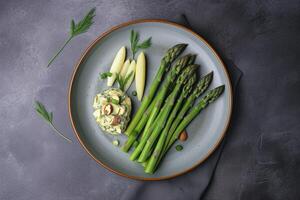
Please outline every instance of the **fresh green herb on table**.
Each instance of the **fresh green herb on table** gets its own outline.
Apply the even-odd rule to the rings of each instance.
[[[74,20],[72,18],[71,22],[70,33],[69,37],[65,42],[64,44],[53,57],[52,57],[47,65],[47,69],[63,50],[66,46],[74,37],[83,33],[87,32],[93,23],[93,19],[95,15],[96,8],[92,8],[86,15],[85,17],[76,24]],[[35,109],[38,114],[46,121],[57,134],[69,142],[72,142],[69,138],[65,137],[53,124],[53,114],[52,112],[48,112],[43,104],[37,101],[35,103]],[[109,76],[108,73],[107,76]]]
[[[95,15],[96,8],[92,8],[86,15],[85,17],[76,24],[74,20],[73,19],[71,20],[70,33],[69,37],[65,42],[64,44],[59,50],[52,58],[49,62],[47,66],[48,68],[56,58],[63,50],[68,43],[76,36],[81,34],[87,32],[90,27],[93,23],[93,19]]]
[[[72,141],[61,133],[53,124],[53,114],[52,112],[48,112],[43,104],[37,101],[35,103],[35,109],[38,115],[46,121],[57,134],[66,140],[71,143]]]
[[[139,49],[146,49],[150,47],[152,43],[151,42],[151,37],[150,37],[142,42],[143,43],[138,43],[139,41],[139,36],[138,32],[137,32],[133,30],[131,30],[130,39],[131,49],[132,55],[132,59],[134,59],[135,55]]]

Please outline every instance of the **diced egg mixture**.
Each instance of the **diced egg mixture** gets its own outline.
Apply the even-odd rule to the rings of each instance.
[[[129,97],[123,92],[119,89],[115,88],[110,89],[106,90],[101,93],[96,95],[94,99],[93,106],[95,110],[93,114],[95,118],[97,123],[101,128],[103,130],[111,134],[116,135],[120,134],[124,132],[130,119],[131,107],[131,101]]]

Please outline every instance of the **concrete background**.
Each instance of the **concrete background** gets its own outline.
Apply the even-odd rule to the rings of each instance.
[[[295,0],[285,1],[221,1],[217,0],[195,1],[172,0],[166,1],[151,0],[104,1],[70,0],[58,1],[40,0],[8,1],[0,0],[0,169],[0,200],[21,199],[71,200],[104,199],[150,199],[153,191],[163,199],[207,199],[211,200],[254,199],[298,199],[300,195],[299,187],[300,181],[300,122],[300,58],[300,2]],[[109,172],[95,163],[83,150],[73,135],[67,113],[67,86],[75,63],[85,48],[100,34],[112,26],[129,20],[145,18],[160,18],[173,20],[184,12],[194,29],[210,42],[224,58],[228,59],[242,71],[244,75],[239,85],[235,105],[234,116],[223,152],[211,182],[203,196],[198,195],[197,189],[202,189],[189,178],[198,179],[194,172],[169,181],[160,182],[159,188],[156,183],[146,183],[123,178]],[[93,6],[97,7],[97,15],[93,26],[86,34],[76,37],[49,69],[45,69],[46,63],[67,37],[71,18],[80,19]],[[33,111],[33,102],[37,99],[44,103],[48,109],[54,111],[54,124],[75,142],[69,145],[56,135]],[[165,189],[171,183],[173,193]]]

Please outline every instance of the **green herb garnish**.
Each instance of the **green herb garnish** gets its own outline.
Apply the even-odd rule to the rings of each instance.
[[[134,91],[132,91],[132,95],[135,96],[137,95],[137,93],[134,89]]]
[[[182,151],[183,150],[183,146],[182,145],[178,145],[174,148],[178,151]]]
[[[37,101],[35,103],[35,109],[38,114],[45,120],[58,135],[62,137],[69,142],[73,142],[72,141],[61,133],[53,124],[53,114],[51,111],[50,113],[48,112],[43,104]]]
[[[138,32],[137,32],[133,30],[131,30],[130,40],[131,46],[132,55],[132,59],[134,59],[136,52],[140,49],[146,49],[150,47],[151,45],[151,37],[150,37],[142,42],[143,43],[138,43],[139,41],[139,36]]]
[[[83,33],[87,32],[87,31],[93,23],[93,19],[95,15],[96,8],[92,8],[86,15],[83,19],[76,24],[74,20],[73,19],[71,20],[70,33],[69,37],[64,44],[60,49],[53,57],[49,62],[47,66],[48,68],[51,64],[55,59],[62,51],[69,42],[76,36]]]
[[[123,94],[120,98],[120,101],[123,102],[125,100],[126,96],[124,95]]]
[[[110,72],[104,72],[100,74],[100,78],[103,79],[105,79],[112,76],[112,73]]]
[[[113,104],[118,105],[119,103],[119,101],[115,99],[112,98],[111,101]]]
[[[119,87],[123,92],[125,87],[125,86],[130,79],[132,75],[133,77],[133,73],[132,71],[129,75],[124,78],[118,73],[116,73],[116,81],[118,82],[119,86]]]

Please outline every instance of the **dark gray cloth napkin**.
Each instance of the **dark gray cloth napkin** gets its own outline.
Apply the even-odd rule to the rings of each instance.
[[[144,199],[142,200],[151,199],[162,199],[166,200],[181,199],[201,199],[205,193],[211,182],[223,149],[226,142],[226,137],[225,137],[215,152],[202,164],[192,171],[188,173],[175,178],[169,180],[150,182],[146,182],[138,181],[134,184],[130,190],[126,190],[121,199],[127,200],[132,199]],[[234,64],[230,59],[222,58],[225,64],[230,75],[231,80],[233,88],[234,96],[237,92],[237,88],[239,81],[242,76],[242,72]],[[193,26],[189,23],[185,15],[181,15],[174,21],[189,28],[193,30]],[[230,134],[230,127],[226,134]],[[234,117],[234,113],[233,112],[232,121]]]

